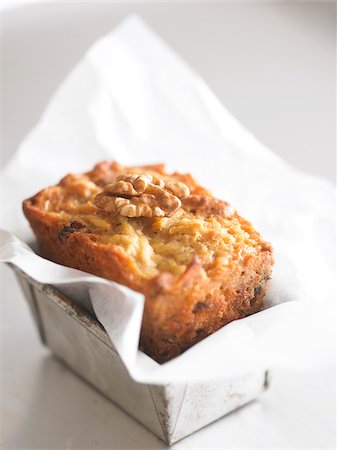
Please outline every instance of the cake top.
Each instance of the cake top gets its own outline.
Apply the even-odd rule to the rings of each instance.
[[[148,280],[162,273],[169,273],[175,276],[181,275],[193,261],[198,261],[209,276],[221,266],[221,271],[243,263],[268,245],[260,237],[259,233],[226,202],[213,197],[210,192],[199,185],[190,174],[167,174],[162,164],[155,165],[126,167],[114,162],[101,162],[91,171],[80,175],[70,174],[63,178],[58,185],[47,188],[37,194],[34,198],[34,205],[48,217],[52,217],[71,224],[68,231],[90,233],[95,242],[118,247],[126,256],[129,268],[139,280]],[[67,231],[66,226],[59,235],[60,240]]]

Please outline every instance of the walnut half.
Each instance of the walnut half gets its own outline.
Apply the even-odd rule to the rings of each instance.
[[[171,217],[181,206],[181,199],[190,195],[190,190],[185,184],[177,181],[166,181],[156,178],[149,174],[128,174],[118,176],[109,184],[105,186],[103,192],[97,195],[94,200],[95,205],[106,212],[117,214],[128,217]]]

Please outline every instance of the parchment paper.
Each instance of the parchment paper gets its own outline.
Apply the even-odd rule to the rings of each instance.
[[[258,367],[284,367],[308,370],[331,359],[334,339],[334,270],[335,190],[328,182],[296,171],[261,144],[224,108],[198,75],[190,68],[137,17],[131,17],[92,46],[53,96],[39,123],[26,138],[13,158],[1,173],[4,205],[0,224],[3,229],[0,234],[0,261],[13,263],[39,282],[52,284],[79,303],[90,299],[97,317],[106,330],[133,378],[142,382],[163,383],[207,380],[252,370]],[[144,300],[142,295],[115,283],[44,260],[35,254],[25,242],[34,246],[33,236],[21,211],[21,201],[41,189],[56,182],[67,173],[89,170],[97,161],[114,158],[123,164],[166,162],[168,170],[189,171],[217,196],[227,200],[274,245],[276,262],[265,310],[244,319],[233,322],[196,345],[179,357],[161,366],[138,350],[138,344]]]

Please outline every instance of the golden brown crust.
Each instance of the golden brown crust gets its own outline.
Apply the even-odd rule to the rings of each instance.
[[[70,174],[63,178],[58,185],[47,188],[23,202],[23,209],[37,237],[41,255],[60,264],[80,269],[125,285],[144,294],[146,298],[140,344],[142,349],[159,362],[164,362],[178,355],[191,346],[233,320],[244,317],[261,309],[271,273],[273,261],[271,245],[262,240],[258,232],[232,209],[228,203],[214,198],[188,174],[167,174],[162,164],[136,167],[124,167],[117,163],[103,162],[96,165],[93,170],[81,175]],[[107,213],[98,210],[93,200],[114,177],[129,173],[145,173],[162,177],[167,181],[181,182],[188,186],[192,195],[182,200],[182,208],[171,218],[111,218]]]
[[[256,259],[251,259],[243,269],[240,275],[236,273],[226,277],[216,276],[210,279],[197,261],[193,261],[186,271],[179,279],[174,281],[170,275],[164,274],[153,280],[148,284],[142,328],[141,341],[142,348],[157,361],[162,363],[180,354],[191,346],[230,322],[254,313],[261,309],[271,273],[271,255],[269,251],[265,251]]]

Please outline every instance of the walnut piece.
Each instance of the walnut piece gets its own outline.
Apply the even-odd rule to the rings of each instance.
[[[206,217],[214,216],[220,215],[226,217],[230,217],[234,214],[234,210],[230,204],[226,201],[209,196],[203,195],[191,195],[183,200],[182,206],[185,210],[194,213],[199,213]]]
[[[185,198],[190,195],[190,190],[185,184],[180,182],[171,180],[166,182],[162,179],[156,178],[150,174],[128,174],[118,176],[109,184],[104,187],[104,191],[96,196],[94,202],[96,206],[104,211],[128,217],[171,217],[181,206],[181,199]]]

